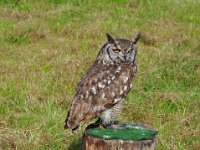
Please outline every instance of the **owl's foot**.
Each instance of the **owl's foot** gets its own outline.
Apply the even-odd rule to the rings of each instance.
[[[113,123],[109,124],[110,125],[106,127],[109,128],[110,128],[114,130],[118,130],[123,129],[118,123],[120,121],[114,121]]]
[[[124,128],[116,124],[113,124],[109,127],[114,130],[120,130]]]
[[[104,124],[103,123],[101,119],[99,117],[96,122],[90,125],[88,128],[92,127],[93,128],[97,128],[95,127],[102,129],[106,128],[110,128],[114,130],[121,129],[123,128],[119,126],[118,123],[120,121],[116,121],[115,119],[115,121]]]
[[[105,128],[103,124],[101,123],[100,122],[99,127],[100,129],[104,129]]]
[[[94,124],[100,128],[101,129],[105,128],[105,127],[102,122],[100,118],[98,118],[96,122]]]
[[[114,122],[105,123],[107,124],[102,124],[104,129],[105,128],[117,129],[118,123],[118,121],[112,121]]]

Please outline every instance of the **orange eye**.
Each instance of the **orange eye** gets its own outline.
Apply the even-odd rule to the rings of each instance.
[[[120,49],[113,49],[114,52],[117,53],[121,51]]]

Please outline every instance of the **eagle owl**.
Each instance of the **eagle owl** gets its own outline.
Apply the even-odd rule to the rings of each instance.
[[[97,57],[95,62],[87,71],[78,84],[72,102],[70,110],[65,121],[65,128],[71,128],[73,133],[77,132],[79,128],[85,123],[90,120],[98,117],[104,127],[108,127],[112,125],[117,117],[120,113],[125,99],[130,91],[132,87],[132,82],[134,78],[137,71],[137,64],[136,57],[137,55],[136,44],[140,37],[139,33],[132,41],[124,39],[113,38],[110,34],[106,34],[107,36],[107,41],[104,45],[100,50]]]

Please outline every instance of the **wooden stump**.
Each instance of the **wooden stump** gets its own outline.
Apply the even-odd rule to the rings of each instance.
[[[132,123],[119,123],[116,125],[120,127],[119,128],[112,130],[114,129],[106,129],[92,128],[88,128],[86,129],[83,137],[82,146],[82,150],[154,150],[155,148],[156,137],[157,131],[146,126],[147,125]]]

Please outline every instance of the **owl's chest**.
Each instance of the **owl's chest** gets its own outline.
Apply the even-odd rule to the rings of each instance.
[[[130,65],[118,65],[114,66],[111,66],[103,72],[105,72],[107,73],[102,76],[102,80],[100,82],[101,85],[105,85],[105,88],[101,90],[107,94],[105,94],[107,98],[112,99],[117,101],[122,98],[120,97],[125,97],[127,96],[129,92],[132,87],[132,83],[136,70],[134,70],[134,67]]]
[[[118,77],[116,81],[115,81],[117,86],[116,87],[118,90],[119,88],[119,95],[124,94],[126,96],[132,87],[132,83],[134,76],[135,72],[133,71],[135,71],[133,67],[130,65],[121,65],[123,66],[118,66],[116,69],[116,70]]]
[[[89,70],[89,71],[84,77],[79,84],[77,90],[76,95],[82,95],[82,99],[86,101],[91,101],[95,103],[107,102],[107,100],[113,101],[111,103],[119,101],[122,97],[126,97],[132,87],[132,81],[136,72],[136,70],[133,66],[129,65],[105,65],[97,64],[97,66],[96,66]]]

